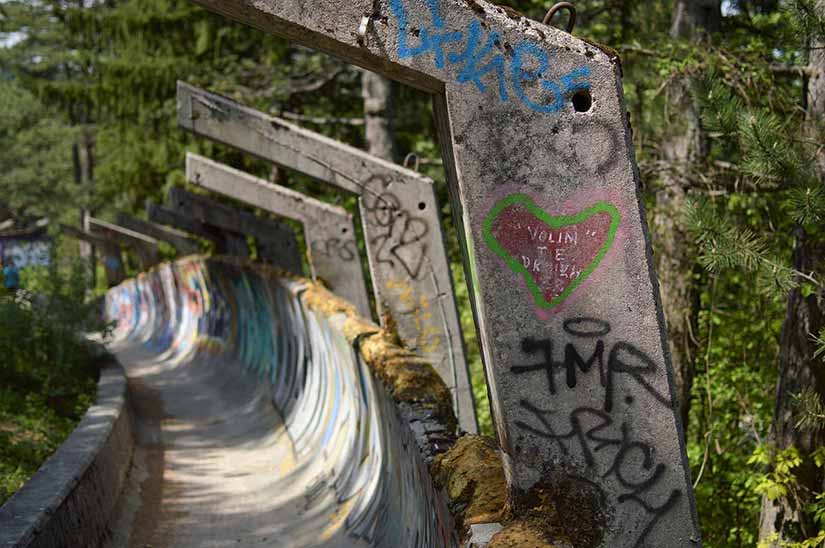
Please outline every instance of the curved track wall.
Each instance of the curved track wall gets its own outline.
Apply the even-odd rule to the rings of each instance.
[[[376,327],[357,318],[351,308],[324,290],[304,280],[285,277],[270,270],[225,259],[190,258],[158,267],[109,291],[106,302],[107,317],[116,321],[115,345],[137,346],[184,367],[197,363],[197,370],[218,369],[221,376],[253,375],[284,422],[279,435],[286,436],[291,447],[291,464],[273,463],[273,478],[265,478],[274,498],[293,508],[296,518],[278,525],[280,546],[332,546],[447,547],[456,545],[453,522],[444,500],[430,479],[426,464],[450,442],[452,414],[439,400],[449,402],[449,394],[430,367],[383,340]]]

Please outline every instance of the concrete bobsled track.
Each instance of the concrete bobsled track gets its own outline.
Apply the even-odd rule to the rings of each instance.
[[[291,547],[444,547],[457,545],[453,522],[445,502],[429,477],[428,462],[450,441],[455,424],[447,390],[429,365],[389,343],[374,325],[358,318],[350,305],[304,279],[291,278],[266,267],[232,259],[192,257],[157,267],[109,291],[106,301],[107,316],[117,323],[110,349],[126,369],[137,418],[138,444],[130,491],[122,501],[113,544],[144,547],[268,546]]]

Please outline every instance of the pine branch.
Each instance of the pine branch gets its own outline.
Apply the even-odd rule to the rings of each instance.
[[[766,291],[780,291],[785,292],[796,286],[800,277],[818,286],[820,282],[810,274],[798,271],[782,264],[769,255],[767,241],[749,229],[736,226],[727,216],[719,215],[715,208],[705,200],[693,198],[689,202],[685,212],[687,229],[693,234],[700,251],[699,260],[700,265],[710,272],[716,273],[727,270],[738,269],[755,274],[760,286]]]
[[[825,403],[813,387],[807,386],[798,394],[793,395],[793,404],[796,411],[801,415],[796,423],[796,427],[801,430],[806,431],[817,430],[825,426]]]

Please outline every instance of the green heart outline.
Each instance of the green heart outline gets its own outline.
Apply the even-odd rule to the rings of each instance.
[[[574,215],[566,216],[551,216],[536,205],[532,198],[523,194],[511,194],[497,202],[486,216],[483,223],[483,237],[488,246],[499,256],[503,259],[513,272],[522,274],[533,296],[537,306],[544,309],[550,309],[563,303],[578,286],[590,276],[612,246],[617,231],[621,222],[621,215],[618,209],[611,203],[604,201],[600,201]],[[528,270],[523,266],[522,262],[513,258],[508,251],[503,248],[492,233],[493,224],[503,210],[510,206],[516,204],[524,206],[536,217],[552,229],[558,229],[585,221],[594,215],[600,213],[606,213],[610,215],[611,221],[606,240],[594,258],[583,272],[557,297],[548,302]]]

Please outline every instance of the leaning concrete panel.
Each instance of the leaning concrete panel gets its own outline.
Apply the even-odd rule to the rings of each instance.
[[[99,250],[107,279],[107,286],[112,287],[120,283],[126,278],[126,274],[122,256],[122,251],[118,242],[115,238],[100,234],[93,234],[65,224],[60,224],[61,231],[68,235],[91,245]]]
[[[359,257],[352,216],[342,208],[330,205],[200,156],[189,153],[186,160],[186,171],[188,180],[195,184],[283,217],[299,221],[303,226],[313,278],[324,280],[334,292],[354,304],[362,316],[370,317],[370,309],[365,280]]]
[[[191,255],[200,253],[201,249],[200,245],[197,240],[190,238],[185,233],[166,226],[140,219],[121,212],[117,216],[118,224],[132,231],[139,232],[174,246],[177,252],[182,255]]]
[[[167,204],[172,211],[192,218],[225,231],[254,237],[262,260],[297,275],[302,275],[303,269],[295,231],[288,225],[272,220],[257,217],[249,212],[243,211],[219,201],[174,187],[169,189]]]
[[[389,312],[405,345],[431,361],[452,392],[461,429],[476,433],[477,426],[463,340],[439,215],[439,208],[432,180],[356,149],[183,83],[178,83],[179,125],[194,132],[295,170],[360,196],[359,204],[379,316],[384,321],[384,311]]]
[[[215,246],[216,253],[242,257],[249,257],[249,250],[245,238],[242,234],[226,232],[168,208],[147,201],[146,208],[148,218],[153,222],[174,227],[212,242]]]
[[[160,260],[157,240],[144,234],[98,219],[92,217],[88,217],[89,226],[92,233],[102,233],[108,235],[133,249],[138,258],[140,268],[145,271],[158,264]]]
[[[511,491],[510,505],[516,512],[548,498],[560,512],[566,535],[575,547],[694,547],[700,544],[688,467],[672,387],[664,327],[622,94],[619,63],[610,52],[481,0],[196,0],[209,9],[434,93],[437,118],[456,218],[461,220],[461,231],[495,420]],[[278,129],[272,128],[262,134],[261,144]]]

